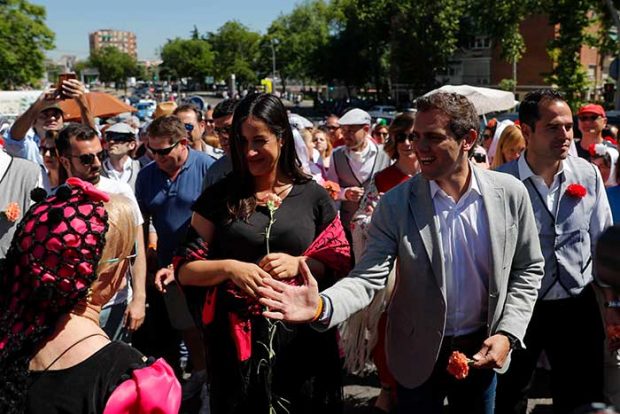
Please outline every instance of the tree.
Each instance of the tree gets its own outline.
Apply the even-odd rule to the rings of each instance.
[[[117,87],[121,84],[125,86],[127,77],[135,76],[138,72],[137,63],[133,57],[128,54],[123,52],[112,46],[109,46],[93,52],[89,59],[89,64],[99,70],[99,77],[102,82],[115,82]]]
[[[289,78],[304,80],[317,80],[322,77],[324,71],[323,66],[328,64],[325,59],[325,52],[330,40],[330,26],[333,16],[333,12],[329,5],[322,0],[309,0],[296,6],[289,14],[280,16],[272,22],[260,44],[260,70],[262,75],[272,74],[272,60],[274,52],[277,63],[277,70],[284,82]]]
[[[214,54],[208,42],[201,39],[183,39],[177,38],[169,41],[163,46],[161,53],[162,63],[160,66],[160,74],[163,76],[170,76],[176,79],[187,77],[191,77],[195,82],[200,83],[204,80],[204,77],[213,73],[214,67]]]
[[[54,34],[45,24],[46,12],[43,6],[34,5],[25,0],[0,0],[0,89],[14,89],[22,85],[37,86],[45,73],[44,51],[54,49]]]
[[[227,22],[223,25],[214,33],[209,33],[206,38],[215,53],[214,74],[219,79],[226,80],[231,74],[235,74],[237,82],[242,85],[255,85],[258,80],[256,69],[256,64],[259,54],[258,48],[261,37],[260,34],[252,31],[242,24],[235,20]]]

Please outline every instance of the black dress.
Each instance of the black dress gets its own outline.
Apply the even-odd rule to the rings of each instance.
[[[60,370],[40,371],[30,372],[30,384],[27,397],[26,413],[64,414],[70,413],[98,414],[102,413],[111,394],[120,383],[129,378],[132,370],[146,366],[146,359],[140,352],[121,342],[111,342],[84,361],[72,367]]]
[[[264,317],[245,314],[251,322],[251,357],[240,362],[231,330],[230,316],[234,312],[243,313],[224,288],[217,291],[214,321],[204,327],[210,385],[211,409],[214,414],[243,413],[268,414],[270,405],[279,413],[337,413],[342,411],[342,386],[341,365],[335,328],[322,334],[305,325],[290,325],[279,322],[273,342],[275,356],[271,360],[271,370],[264,369],[270,356],[264,344],[268,344],[269,323]],[[233,259],[250,263],[258,263],[266,253],[265,230],[269,222],[269,210],[260,205],[247,221],[235,220],[230,222],[225,200],[232,180],[228,177],[206,190],[195,203],[194,211],[213,223],[216,229],[207,254],[210,259]],[[271,252],[282,252],[294,256],[301,256],[316,237],[336,216],[336,210],[327,192],[314,181],[295,185],[276,212],[269,242]]]

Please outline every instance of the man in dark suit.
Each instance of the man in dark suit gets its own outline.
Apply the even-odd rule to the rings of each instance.
[[[532,312],[543,273],[543,261],[532,210],[525,187],[514,177],[473,167],[468,161],[468,154],[477,138],[478,119],[474,107],[465,97],[454,94],[438,93],[418,100],[418,112],[414,124],[413,139],[422,173],[384,194],[373,215],[366,252],[349,275],[319,295],[316,283],[305,267],[302,273],[305,281],[303,286],[288,286],[278,281],[265,279],[260,290],[262,303],[270,308],[264,315],[274,318],[300,322],[312,321],[318,330],[334,326],[369,304],[377,290],[382,288],[397,257],[399,275],[388,312],[387,335],[387,351],[388,365],[398,384],[398,413],[442,413],[446,395],[453,411],[467,413],[492,413],[494,408],[496,376],[494,369],[504,372],[508,367],[510,350],[521,345]],[[448,357],[457,349],[473,359],[473,369],[465,380],[456,380],[447,374]]]

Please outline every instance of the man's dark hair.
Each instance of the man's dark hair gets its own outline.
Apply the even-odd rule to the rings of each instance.
[[[526,125],[534,131],[535,129],[535,124],[540,118],[539,104],[543,101],[559,101],[566,102],[564,96],[557,90],[547,88],[532,91],[527,94],[519,106],[519,120],[522,125]]]
[[[216,105],[213,110],[212,119],[216,119],[232,115],[234,114],[235,109],[239,102],[239,100],[235,99],[225,99]]]
[[[147,129],[148,136],[160,138],[161,137],[166,137],[171,139],[173,144],[184,138],[188,138],[188,133],[180,119],[175,115],[170,115],[168,116],[164,116],[157,118],[151,122]]]
[[[174,110],[173,115],[178,115],[179,113],[192,111],[196,114],[196,118],[199,123],[203,120],[203,116],[202,111],[199,110],[195,105],[191,104],[182,104]]]
[[[460,139],[466,136],[470,130],[478,131],[479,127],[479,120],[476,109],[470,101],[465,97],[459,94],[453,93],[438,92],[428,96],[420,98],[416,101],[418,112],[426,112],[436,109],[446,114],[449,118],[449,128],[456,138]]]
[[[76,123],[71,123],[62,128],[57,137],[56,142],[56,149],[59,156],[69,155],[71,147],[70,140],[72,137],[79,141],[89,141],[98,137],[97,132],[89,126]]]

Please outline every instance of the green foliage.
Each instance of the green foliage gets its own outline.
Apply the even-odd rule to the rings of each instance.
[[[322,72],[323,66],[328,64],[323,57],[323,53],[330,39],[330,25],[332,10],[323,0],[308,0],[296,6],[290,14],[280,16],[273,21],[260,43],[260,63],[259,70],[262,76],[271,75],[272,69],[272,55],[275,50],[277,65],[277,70],[282,78],[293,78],[303,80],[319,79]]]
[[[25,0],[0,0],[0,89],[12,89],[22,86],[38,86],[39,82],[45,73],[44,57],[44,51],[54,49],[54,34],[45,24],[46,11],[44,7],[32,4]]]
[[[90,66],[99,69],[99,79],[104,82],[114,82],[117,84],[125,84],[127,78],[138,74],[137,62],[132,56],[119,50],[115,47],[109,46],[93,52],[89,58],[89,62]]]
[[[502,79],[499,83],[498,87],[502,90],[512,92],[514,91],[516,86],[516,82],[512,79]]]
[[[169,76],[175,79],[186,77],[190,77],[197,82],[201,82],[205,76],[212,74],[214,67],[214,54],[208,42],[200,39],[184,39],[176,38],[167,42],[163,47],[161,53],[162,63],[160,66],[160,72],[162,76]]]
[[[260,34],[252,31],[242,24],[236,21],[228,21],[223,25],[214,33],[209,33],[205,38],[215,53],[214,68],[214,75],[219,79],[225,80],[229,78],[231,74],[235,74],[237,82],[242,85],[253,85],[257,83],[258,79],[255,68],[259,55],[259,46],[261,38]]]

